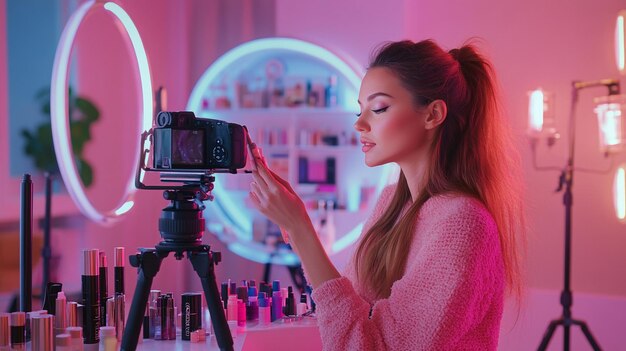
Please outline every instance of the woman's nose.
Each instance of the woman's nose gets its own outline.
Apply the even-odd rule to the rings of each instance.
[[[369,131],[369,125],[364,121],[362,117],[359,117],[353,126],[356,131],[358,132],[362,132]]]

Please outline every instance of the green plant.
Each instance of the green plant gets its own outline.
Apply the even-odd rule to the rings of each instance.
[[[97,107],[89,100],[80,96],[75,96],[70,88],[68,92],[68,105],[70,125],[71,142],[77,169],[80,177],[85,187],[89,187],[93,182],[93,170],[90,164],[82,155],[85,145],[91,138],[90,128],[92,124],[99,119],[100,113]],[[24,152],[33,159],[35,166],[38,170],[55,174],[59,174],[59,168],[54,150],[51,127],[50,98],[50,88],[43,88],[36,95],[36,100],[40,104],[42,113],[47,120],[36,126],[34,130],[22,129],[21,134],[25,139]]]

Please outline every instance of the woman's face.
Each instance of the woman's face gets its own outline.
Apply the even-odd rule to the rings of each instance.
[[[413,163],[422,159],[428,142],[425,125],[425,119],[428,109],[417,107],[411,94],[401,83],[400,79],[389,68],[378,67],[369,69],[362,82],[359,94],[360,115],[354,126],[361,136],[362,150],[365,154],[365,163],[371,167],[393,162],[401,164],[408,162]]]

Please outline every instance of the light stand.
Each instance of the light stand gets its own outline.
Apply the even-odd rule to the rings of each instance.
[[[572,84],[572,99],[570,112],[569,129],[570,136],[569,141],[569,148],[567,164],[560,174],[559,179],[559,186],[556,192],[564,190],[563,197],[563,203],[565,207],[565,227],[564,260],[564,286],[560,298],[560,303],[563,309],[562,316],[558,319],[552,320],[545,331],[542,341],[538,348],[539,351],[546,350],[552,336],[558,326],[562,326],[564,331],[563,348],[566,351],[570,351],[570,327],[574,325],[579,326],[590,344],[594,350],[601,350],[600,346],[594,338],[586,322],[581,320],[577,320],[572,317],[571,307],[573,303],[573,298],[570,285],[571,263],[571,231],[573,196],[572,191],[574,171],[575,131],[575,116],[579,90],[590,87],[601,86],[606,86],[609,90],[609,95],[614,95],[619,94],[619,84],[618,80],[606,79],[597,81],[585,82],[574,81]]]

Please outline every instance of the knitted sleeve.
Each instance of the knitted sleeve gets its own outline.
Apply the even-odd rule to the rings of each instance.
[[[375,303],[370,314],[370,305],[359,296],[348,279],[344,277],[328,281],[314,290],[313,297],[317,304],[318,325],[325,350],[450,350],[454,349],[475,350],[496,350],[503,302],[504,274],[497,229],[491,216],[478,201],[462,197],[450,198],[431,198],[428,211],[424,205],[414,240],[419,240],[419,248],[411,251],[403,277],[393,284],[390,296]]]

